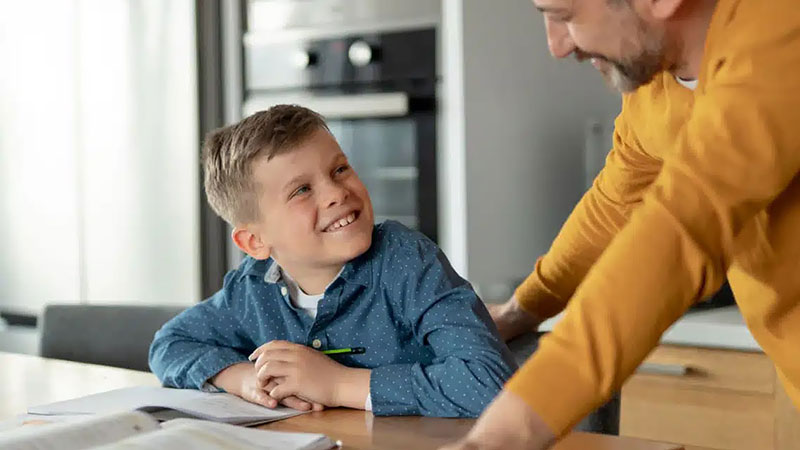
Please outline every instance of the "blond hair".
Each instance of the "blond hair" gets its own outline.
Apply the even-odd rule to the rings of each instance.
[[[298,146],[320,129],[329,130],[323,118],[317,113],[309,109],[296,105],[276,105],[267,110],[258,112],[235,124],[214,130],[207,135],[203,147],[202,155],[205,191],[209,204],[218,215],[232,225],[239,225],[259,220],[258,198],[260,194],[259,186],[253,181],[252,170],[253,163],[258,157],[265,156],[269,160],[275,156],[290,151]]]

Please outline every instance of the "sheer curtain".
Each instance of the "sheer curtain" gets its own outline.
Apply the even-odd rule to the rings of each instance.
[[[199,187],[196,58],[193,0],[63,0],[29,1],[0,0],[0,229],[0,310],[36,314],[47,302],[146,303],[189,304],[199,296]]]

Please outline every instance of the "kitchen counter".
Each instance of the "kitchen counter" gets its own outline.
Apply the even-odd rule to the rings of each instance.
[[[748,330],[741,314],[735,305],[707,310],[693,311],[687,313],[680,319],[662,336],[661,343],[666,344],[725,349],[745,351],[761,352],[762,350]],[[560,314],[542,323],[540,331],[550,331],[562,315]]]

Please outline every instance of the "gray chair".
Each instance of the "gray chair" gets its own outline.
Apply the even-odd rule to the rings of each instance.
[[[620,399],[618,393],[607,403],[589,415],[574,428],[575,430],[615,435],[619,435],[620,403]],[[519,336],[508,342],[508,346],[518,365],[522,365],[534,352],[538,346],[538,341],[543,333],[535,333],[531,332]]]
[[[45,357],[112,366],[149,372],[148,353],[154,334],[162,325],[186,308],[180,307],[158,306],[104,305],[47,305],[44,311],[41,327],[40,355]]]

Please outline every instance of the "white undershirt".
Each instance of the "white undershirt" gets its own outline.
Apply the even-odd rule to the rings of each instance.
[[[679,77],[675,76],[676,81],[683,86],[691,90],[695,90],[698,84],[698,80],[696,79],[690,80],[686,80]]]
[[[312,295],[307,294],[302,290],[294,279],[285,271],[281,270],[283,276],[287,286],[290,299],[292,305],[303,310],[313,318],[316,318],[318,306],[318,302],[324,297],[324,293]]]
[[[325,289],[322,294],[311,295],[307,294],[302,290],[294,279],[286,272],[281,269],[281,273],[285,280],[292,305],[303,310],[313,318],[316,318],[319,301],[323,299]],[[365,402],[365,411],[372,411],[371,393],[369,393]],[[334,279],[335,280],[341,274],[341,270]]]

